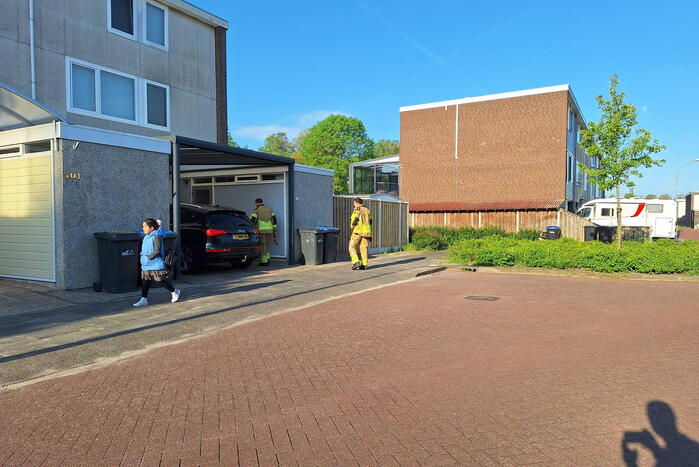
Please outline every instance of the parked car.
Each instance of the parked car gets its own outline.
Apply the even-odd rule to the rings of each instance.
[[[251,222],[245,212],[231,208],[214,205],[183,204],[180,205],[181,255],[180,263],[182,273],[189,273],[196,272],[204,263],[214,263],[229,262],[233,267],[240,268],[248,267],[255,259],[260,257],[261,251],[259,232]]]

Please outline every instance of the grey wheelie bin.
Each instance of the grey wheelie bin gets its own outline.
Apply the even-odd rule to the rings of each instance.
[[[324,233],[324,242],[323,263],[331,263],[336,261],[337,251],[337,247],[339,236],[339,229],[334,227],[323,226],[321,227],[315,227],[315,229]]]
[[[301,239],[301,249],[306,265],[319,265],[323,263],[323,259],[325,234],[324,231],[315,229],[298,229]]]
[[[96,290],[101,290],[111,293],[120,293],[132,291],[137,288],[137,277],[134,272],[138,266],[139,256],[139,244],[141,240],[141,234],[130,232],[97,232],[93,234],[98,243],[99,281],[92,287]]]

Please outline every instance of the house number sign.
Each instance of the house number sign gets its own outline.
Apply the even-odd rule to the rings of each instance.
[[[67,179],[71,179],[78,180],[81,178],[81,174],[78,172],[68,172],[70,173],[66,173],[65,178]]]

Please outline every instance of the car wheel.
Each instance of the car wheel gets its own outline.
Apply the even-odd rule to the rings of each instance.
[[[180,269],[181,273],[186,274],[190,274],[196,272],[197,266],[193,253],[190,247],[186,246],[182,246],[181,249],[180,265]]]
[[[252,258],[247,258],[244,260],[241,259],[237,260],[232,260],[230,263],[233,268],[239,269],[243,269],[248,267],[252,264],[253,260]]]

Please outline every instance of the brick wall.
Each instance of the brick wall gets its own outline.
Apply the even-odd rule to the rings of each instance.
[[[215,27],[215,68],[216,90],[216,138],[218,144],[227,145],[228,120],[227,111],[227,73],[226,68],[227,64],[226,55],[226,29],[222,27]]]
[[[549,93],[463,104],[459,104],[458,160],[455,156],[456,105],[401,112],[400,128],[401,154],[401,198],[411,203],[440,202],[474,202],[565,199],[566,138],[568,91]]]

